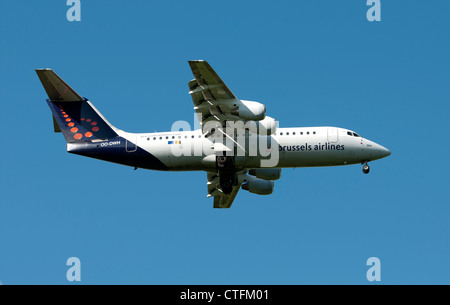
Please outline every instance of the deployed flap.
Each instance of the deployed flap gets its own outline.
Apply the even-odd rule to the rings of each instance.
[[[190,82],[189,85],[191,94],[196,94],[194,93],[200,92],[204,93],[208,99],[220,100],[223,99],[236,99],[235,95],[231,91],[212,68],[207,61],[200,60],[195,61],[189,61],[190,66],[196,82]]]
[[[208,183],[207,181],[208,191],[208,197],[214,197],[214,208],[230,208],[241,186],[241,183],[233,187],[233,191],[229,194],[224,194],[220,188],[220,182],[219,184],[220,179],[218,174],[209,172],[207,174]]]
[[[218,121],[223,125],[228,120],[235,120],[238,118],[230,112],[241,102],[236,97],[207,62],[202,60],[195,61],[188,61],[195,78],[188,83],[189,89],[189,94],[191,95],[194,105],[194,109],[197,113],[201,126],[210,120]]]
[[[83,101],[84,99],[68,85],[54,72],[50,69],[37,69],[36,72],[50,100],[53,101],[69,102],[72,101]]]
[[[229,194],[228,195],[214,196],[214,208],[230,208],[240,188],[240,185],[238,186],[233,187],[233,191]]]

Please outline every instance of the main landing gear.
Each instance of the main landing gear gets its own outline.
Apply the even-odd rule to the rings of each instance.
[[[237,185],[237,178],[235,170],[235,166],[234,157],[228,156],[216,156],[216,163],[219,175],[221,188],[224,194],[230,194],[232,191],[234,185]]]
[[[370,168],[368,164],[367,163],[366,161],[365,164],[364,164],[362,169],[364,174],[368,174],[370,172]]]

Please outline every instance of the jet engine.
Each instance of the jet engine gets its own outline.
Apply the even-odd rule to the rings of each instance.
[[[241,100],[239,105],[231,110],[231,114],[240,117],[241,119],[259,121],[264,119],[265,118],[266,106],[258,102]]]
[[[251,175],[264,180],[276,180],[280,179],[281,173],[281,169],[277,168],[262,168],[260,169],[253,169],[249,170],[249,175]]]
[[[274,186],[274,182],[260,179],[253,177],[252,178],[254,179],[248,179],[248,182],[247,182],[242,185],[242,189],[258,195],[268,195],[272,193],[273,191]]]

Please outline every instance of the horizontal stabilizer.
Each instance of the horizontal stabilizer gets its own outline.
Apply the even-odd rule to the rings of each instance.
[[[67,102],[76,101],[83,101],[84,99],[68,85],[54,72],[50,69],[37,69],[36,72],[48,96],[51,101]]]

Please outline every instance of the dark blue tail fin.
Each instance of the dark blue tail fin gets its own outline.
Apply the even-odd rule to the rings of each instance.
[[[111,127],[99,114],[91,105],[89,101],[86,100],[74,102],[52,102],[51,100],[47,100],[49,106],[52,111],[54,119],[59,129],[63,134],[67,142],[88,141],[109,139],[117,136],[117,134]]]
[[[79,95],[58,76],[52,70],[46,69],[41,69],[36,71],[49,97],[47,101],[53,115],[54,128],[55,132],[62,132],[65,138],[68,143],[75,142],[91,142],[97,140],[104,140],[118,136],[113,126],[107,122],[104,118],[87,99],[83,98]]]

